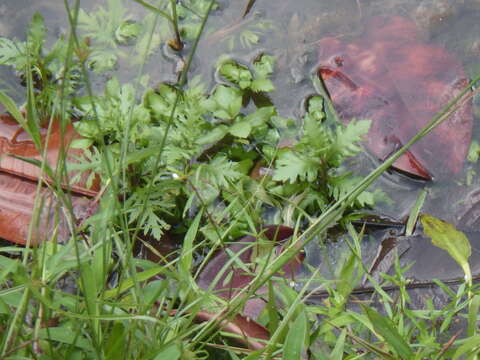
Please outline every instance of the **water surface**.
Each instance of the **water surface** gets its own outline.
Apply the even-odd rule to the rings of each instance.
[[[365,25],[372,16],[402,16],[415,22],[425,41],[443,47],[458,58],[468,75],[472,77],[480,72],[480,0],[453,1],[443,0],[295,0],[274,2],[258,0],[244,17],[247,1],[219,1],[219,7],[213,11],[193,61],[190,76],[199,75],[212,88],[218,79],[215,73],[215,66],[220,56],[229,57],[248,65],[261,52],[276,55],[278,68],[274,76],[276,91],[270,97],[281,115],[287,117],[298,117],[303,113],[305,100],[316,92],[310,77],[315,76],[317,65],[318,41],[329,36],[347,41],[356,37],[364,31]],[[374,186],[383,190],[391,201],[379,202],[376,210],[400,220],[407,216],[421,189],[426,187],[430,191],[424,207],[425,211],[465,228],[475,231],[480,223],[479,184],[478,175],[480,171],[479,165],[466,161],[464,168],[455,178],[428,182],[416,180],[393,172],[387,173]],[[27,25],[33,13],[38,10],[44,16],[49,32],[49,43],[69,30],[62,0],[5,0],[0,6],[0,36],[24,38]],[[175,70],[182,66],[190,50],[189,46],[179,55],[170,51],[163,41],[144,65],[129,63],[128,55],[119,61],[115,71],[93,80],[96,89],[101,89],[106,79],[116,74],[124,81],[130,81],[136,78],[141,70],[150,77],[149,85],[154,86],[162,81],[174,82],[177,76]],[[1,86],[20,102],[23,98],[23,90],[11,70],[0,67]],[[352,170],[361,175],[366,174],[378,165],[378,160],[365,154],[350,163]],[[136,4],[130,4],[128,15],[132,20],[142,21],[146,11]],[[105,5],[105,1],[81,1],[81,7],[89,11]],[[480,100],[476,97],[474,107],[477,121],[480,113]],[[480,131],[475,123],[473,138],[478,141]],[[127,46],[123,49],[128,54],[132,49]]]

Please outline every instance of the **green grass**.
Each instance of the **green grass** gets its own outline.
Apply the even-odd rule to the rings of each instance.
[[[150,97],[159,101],[152,106],[162,107],[156,129],[157,143],[139,146],[151,138],[140,135],[135,127],[143,108],[130,106],[121,114],[123,123],[115,129],[101,114],[116,107],[104,104],[119,99],[120,104],[128,104],[128,95],[140,93],[144,65],[139,66],[137,79],[131,87],[110,82],[104,99],[92,89],[88,61],[78,61],[78,51],[83,45],[78,30],[79,1],[69,7],[71,31],[64,47],[62,71],[67,74],[74,68],[81,73],[86,96],[81,99],[89,121],[81,131],[93,135],[88,137],[98,150],[86,164],[101,175],[103,188],[98,211],[82,225],[78,225],[69,192],[60,185],[68,176],[64,157],[54,170],[44,161],[37,165],[54,180],[50,186],[67,215],[72,236],[66,244],[57,244],[54,240],[35,246],[0,248],[0,328],[1,358],[68,359],[276,359],[358,359],[362,358],[409,359],[475,358],[480,349],[477,327],[480,293],[478,286],[461,284],[455,292],[439,283],[450,299],[443,309],[436,309],[428,302],[424,309],[415,310],[411,308],[407,282],[397,260],[394,275],[384,277],[387,283],[399,287],[395,297],[370,277],[374,292],[381,306],[372,307],[368,301],[360,308],[353,306],[351,294],[367,271],[362,261],[362,237],[351,224],[346,223],[350,252],[338,272],[339,278],[332,281],[323,279],[315,270],[294,289],[281,274],[282,268],[310,242],[324,240],[326,231],[359,205],[355,202],[403,152],[428,133],[474,93],[462,92],[408,143],[367,176],[334,197],[329,193],[324,204],[312,202],[302,206],[292,200],[307,188],[309,172],[321,176],[325,169],[314,163],[307,171],[280,179],[285,185],[280,193],[265,177],[257,182],[254,190],[241,186],[240,170],[231,167],[231,158],[213,163],[232,177],[222,178],[210,168],[210,162],[179,167],[171,160],[172,143],[181,132],[178,116],[193,110],[203,99],[187,73],[214,2],[202,2],[203,18],[196,22],[197,36],[190,44],[186,65],[176,85],[145,93],[143,100]],[[280,213],[294,224],[295,234],[277,257],[272,246],[265,245],[266,252],[254,260],[255,272],[249,285],[227,300],[216,297],[213,284],[209,290],[200,289],[196,280],[217,252],[242,234],[255,233],[263,222],[261,209],[266,203],[281,207]],[[205,108],[221,118],[226,112],[236,120],[220,122],[221,135],[214,140],[246,142],[250,135],[264,140],[266,150],[270,144],[254,132],[263,130],[265,109],[241,117],[233,106],[255,86],[270,90],[268,63],[253,62],[249,70],[229,62],[227,73],[233,83],[246,85],[240,90],[218,90],[206,100]],[[29,132],[42,152],[38,126],[47,104],[49,121],[69,122],[72,103],[72,80],[65,76],[46,103],[41,101],[31,71],[26,71],[27,96],[25,120],[13,103],[9,109]],[[249,299],[256,298],[256,291],[263,288],[266,305],[257,322],[269,329],[269,340],[246,339],[228,330],[228,325],[240,324],[235,318]],[[175,256],[158,263],[134,257],[134,246],[148,238],[166,241],[162,234],[169,231],[166,220],[172,220],[176,237],[182,245]],[[330,113],[335,123],[335,113],[326,96],[318,106],[331,109],[313,108],[306,119],[315,131],[314,122]],[[168,19],[179,35],[174,2],[163,2],[152,14]],[[288,159],[287,150],[274,149],[263,158],[272,170],[275,158]],[[350,153],[357,152],[354,140],[329,162],[340,164]],[[450,331],[450,325],[461,317],[468,324],[465,332],[456,335]],[[313,284],[319,284],[328,296],[319,301],[310,301]],[[42,208],[38,196],[29,233],[30,242]],[[131,169],[146,173],[142,188],[131,183]],[[212,190],[197,180],[205,173],[211,174],[209,179],[224,185]],[[43,61],[41,55],[27,52],[26,68]],[[154,40],[157,23],[153,21],[145,33],[149,44]],[[157,174],[175,174],[180,184],[157,178]],[[238,254],[231,254],[232,258],[219,273],[229,271],[229,265],[238,263]],[[325,189],[312,187],[307,191],[317,200]],[[159,196],[165,193],[180,194],[173,201]],[[295,154],[310,155],[300,143]],[[218,207],[211,197],[223,199],[224,207]],[[147,45],[142,59],[146,62],[150,51]],[[202,152],[196,159],[215,157]],[[284,189],[299,185],[299,193]],[[324,95],[321,84],[316,82],[318,93]],[[148,172],[138,163],[148,162]],[[247,348],[255,342],[261,344],[254,349]],[[179,150],[188,143],[179,141]],[[108,131],[116,139],[104,136]],[[39,180],[38,191],[44,186]]]

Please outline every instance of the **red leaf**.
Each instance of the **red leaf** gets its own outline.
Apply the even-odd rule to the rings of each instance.
[[[10,156],[14,155],[41,160],[41,156],[28,134],[8,115],[0,115],[0,237],[22,245],[26,244],[35,204],[36,182],[39,178],[41,169],[34,165]],[[55,212],[59,213],[57,233],[57,241],[64,242],[69,238],[69,232],[64,213],[57,207],[59,206],[53,193],[46,188],[41,188],[40,217],[37,224],[33,226],[32,245],[44,240],[49,240],[54,233],[55,223]],[[46,145],[46,135],[47,129],[42,129],[42,140],[43,146],[47,146],[46,157],[51,168],[55,170],[62,146],[67,152],[67,161],[74,161],[73,156],[81,155],[82,150],[69,148],[73,139],[81,138],[71,124],[67,125],[65,131],[61,131],[59,124],[54,122],[48,143]],[[69,187],[72,191],[79,194],[91,196],[96,195],[99,189],[99,177],[95,179],[92,188],[86,188],[86,180],[89,174],[82,174],[81,180]],[[91,213],[93,208],[93,202],[72,194],[72,204],[76,215]]]
[[[402,17],[376,17],[369,20],[364,33],[347,43],[334,38],[324,38],[319,43],[319,75],[322,79],[342,121],[347,122],[354,118],[372,120],[372,125],[366,140],[366,146],[374,155],[383,160],[413,137],[422,128],[451,100],[468,84],[467,77],[459,60],[440,46],[425,43],[414,23]],[[467,102],[427,136],[411,147],[409,151],[394,164],[397,169],[428,179],[434,177],[447,178],[456,173],[462,168],[470,143],[473,125],[472,101]]]
[[[12,175],[0,173],[0,237],[15,243],[25,245],[28,237],[29,226],[32,219],[37,185],[31,181],[22,179]],[[65,216],[63,211],[59,211],[56,198],[49,189],[43,188],[40,194],[41,200],[39,208],[41,209],[38,225],[33,227],[32,240],[32,245],[44,240],[49,240],[53,234],[56,226],[55,221],[55,211],[58,211],[58,216],[57,241],[64,242],[68,239],[70,233],[66,221]],[[72,194],[72,203],[75,215],[79,215],[86,212],[92,205],[92,201]]]

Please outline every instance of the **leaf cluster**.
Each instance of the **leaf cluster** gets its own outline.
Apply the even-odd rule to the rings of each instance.
[[[156,14],[150,13],[141,19],[133,17],[124,4],[123,0],[108,0],[105,7],[99,6],[96,10],[89,13],[82,9],[79,10],[78,21],[78,28],[83,37],[88,40],[88,56],[85,60],[90,68],[97,74],[113,70],[117,67],[119,60],[122,59],[131,65],[137,65],[156,52],[163,41],[167,40],[168,32],[168,23],[160,19],[157,24]]]
[[[366,120],[354,121],[347,125],[337,124],[333,127],[326,125],[323,99],[318,96],[310,98],[304,117],[299,120],[281,118],[266,95],[275,89],[271,77],[274,71],[274,57],[263,53],[247,65],[229,59],[219,62],[217,72],[223,81],[207,92],[199,78],[193,79],[185,90],[169,84],[160,84],[157,89],[148,89],[141,97],[131,84],[122,84],[114,77],[107,82],[103,95],[78,97],[72,82],[66,97],[71,100],[68,111],[82,117],[74,126],[85,139],[75,145],[85,149],[82,162],[72,165],[71,170],[93,171],[106,178],[112,174],[122,175],[116,179],[118,189],[127,194],[126,213],[129,223],[140,225],[145,234],[153,234],[158,240],[164,230],[183,222],[201,208],[206,208],[211,219],[216,218],[216,224],[209,224],[203,231],[212,234],[213,227],[235,222],[233,228],[239,230],[247,226],[241,214],[248,208],[260,220],[268,207],[273,207],[286,217],[293,211],[292,221],[305,212],[314,215],[349,191],[357,182],[348,172],[341,170],[342,163],[360,151],[359,145],[370,124]],[[144,40],[152,51],[159,42],[154,39],[157,30],[147,34],[147,24],[155,21],[152,13],[141,24],[130,17],[121,1],[108,1],[106,8],[100,7],[93,13],[79,11],[79,27],[89,42],[82,43],[72,69],[78,69],[79,63],[85,61],[96,71],[108,71],[118,60],[124,45],[131,42],[138,47]],[[15,42],[1,38],[0,63],[26,71],[27,63],[37,68],[42,82],[37,99],[46,114],[51,114],[58,85],[55,79],[60,78],[68,44],[61,38],[47,54],[43,49],[46,32],[41,15],[34,14],[26,42]],[[179,11],[181,18],[200,16],[207,3],[198,0],[187,3]],[[357,201],[358,206],[373,205],[374,195],[365,192]],[[102,153],[111,158],[112,169],[106,169]],[[150,202],[147,213],[143,204],[147,196]],[[104,53],[97,53],[96,46]]]
[[[44,19],[38,12],[32,16],[28,29],[26,42],[0,37],[0,64],[14,68],[19,77],[22,84],[35,90],[35,102],[40,120],[44,121],[57,111],[54,107],[56,97],[60,91],[60,84],[63,84],[62,90],[67,101],[79,86],[81,82],[81,78],[78,63],[72,62],[65,70],[65,59],[67,58],[68,44],[62,35],[49,49],[45,49],[47,30],[44,24]]]
[[[206,209],[205,227],[201,230],[214,242],[215,226],[233,226],[232,234],[239,234],[247,225],[242,214],[245,209],[253,210],[261,220],[268,208],[274,206],[280,215],[293,205],[293,220],[305,212],[314,215],[355,186],[356,180],[347,172],[339,170],[343,162],[360,151],[359,145],[369,126],[369,121],[355,121],[347,125],[338,124],[333,128],[326,125],[322,97],[312,97],[300,125],[295,120],[279,117],[273,105],[255,106],[255,96],[263,96],[275,88],[270,78],[274,67],[274,58],[268,55],[261,55],[248,66],[230,60],[220,63],[218,71],[228,83],[218,84],[208,93],[197,77],[183,90],[169,84],[161,84],[155,89],[148,89],[139,100],[130,84],[122,85],[114,78],[108,81],[104,94],[93,99],[80,98],[76,104],[83,114],[82,121],[76,124],[77,131],[89,140],[85,146],[105,144],[116,159],[114,173],[125,174],[118,187],[128,192],[127,204],[129,223],[141,225],[145,234],[151,234],[158,239],[166,229],[179,224],[188,224],[192,215],[202,208]],[[374,196],[367,193],[357,205],[373,204]],[[97,160],[89,169],[101,174],[106,174]],[[143,215],[141,209],[146,195],[149,200],[148,212]],[[126,158],[121,157],[121,146],[126,146],[128,153]]]

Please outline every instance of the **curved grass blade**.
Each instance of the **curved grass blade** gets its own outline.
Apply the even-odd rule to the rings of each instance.
[[[383,338],[394,350],[400,358],[405,359],[409,359],[413,358],[413,353],[410,347],[407,343],[398,332],[395,328],[395,326],[391,320],[381,315],[374,310],[366,306],[362,306],[364,311],[370,320],[374,328],[375,332]]]

